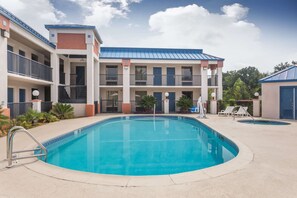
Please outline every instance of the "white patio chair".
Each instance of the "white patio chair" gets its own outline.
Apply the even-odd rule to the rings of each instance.
[[[240,106],[237,112],[234,113],[235,116],[249,116],[249,113],[247,111],[248,107],[244,107]]]
[[[225,110],[220,111],[218,114],[219,116],[222,115],[226,116],[231,115],[232,115],[233,111],[235,107],[233,106],[227,106]]]

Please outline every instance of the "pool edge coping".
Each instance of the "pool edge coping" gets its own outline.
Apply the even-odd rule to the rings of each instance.
[[[233,142],[238,148],[238,153],[236,157],[231,160],[221,164],[214,166],[198,170],[168,175],[142,176],[129,176],[111,175],[94,173],[78,171],[64,168],[49,164],[39,160],[35,160],[30,163],[24,164],[26,168],[34,172],[57,179],[88,184],[109,186],[128,187],[158,186],[177,185],[201,181],[222,176],[242,169],[249,164],[253,160],[254,156],[253,152],[244,144],[235,138],[229,136],[211,126],[203,121],[203,119],[198,119],[195,117],[173,114],[165,116],[181,116],[195,119]],[[105,120],[108,119],[123,116],[117,115],[109,116],[84,125],[79,128],[84,128]],[[48,140],[73,132],[69,131],[57,136],[49,138],[43,141],[50,141]],[[134,116],[133,115],[125,115],[127,116]]]

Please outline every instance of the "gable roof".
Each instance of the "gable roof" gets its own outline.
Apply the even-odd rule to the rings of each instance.
[[[53,24],[55,25],[47,24],[49,25],[45,25],[45,27],[47,30],[52,29],[86,29],[93,30],[95,34],[95,35],[101,44],[103,43],[103,42],[96,28],[96,26],[87,25],[75,24]]]
[[[269,76],[261,79],[260,80],[259,82],[261,83],[278,82],[292,82],[296,81],[297,83],[297,66],[291,66],[288,68],[283,70]]]
[[[26,31],[31,34],[35,37],[40,40],[44,43],[53,48],[56,46],[47,39],[40,34],[27,24],[21,20],[13,14],[4,8],[0,5],[0,14],[4,16],[10,20],[12,22],[16,24]]]
[[[159,48],[138,48],[116,47],[101,47],[100,55],[99,56],[103,59],[143,59],[166,60],[208,60],[212,61],[223,60],[225,59],[203,53],[203,49],[181,49]]]

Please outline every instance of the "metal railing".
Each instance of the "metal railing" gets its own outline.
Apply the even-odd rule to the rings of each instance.
[[[100,85],[108,85],[112,86],[123,85],[123,75],[121,74],[117,74],[113,75],[109,74],[100,74]]]
[[[190,76],[180,75],[155,75],[151,74],[143,75],[139,75],[131,74],[130,77],[130,85],[141,86],[201,86],[201,75],[194,75]]]
[[[87,90],[87,86],[83,85],[66,85],[64,86],[59,86],[58,95],[58,101],[62,103],[86,103]]]
[[[60,72],[59,77],[59,83],[61,84],[65,84],[65,73],[64,72]]]
[[[218,86],[218,75],[208,75],[208,86]]]
[[[10,110],[10,116],[11,118],[15,118],[26,113],[28,110],[32,108],[32,102],[23,102],[19,103],[8,103],[8,105],[7,105]]]
[[[121,113],[122,111],[122,101],[121,101],[114,99],[115,100],[111,99],[101,99],[100,102],[100,112],[105,113]]]
[[[13,161],[21,159],[25,159],[29,158],[40,157],[44,159],[42,160],[46,160],[47,156],[47,149],[30,133],[24,128],[20,126],[16,126],[12,128],[11,128],[8,133],[7,136],[7,156],[8,166],[6,167],[12,167],[12,165]],[[19,133],[22,132],[24,133],[32,139],[38,146],[37,148],[33,149],[21,150],[17,151],[13,151],[13,141],[16,134],[17,133]],[[20,156],[17,155],[24,153],[28,153],[29,152],[34,152],[32,155]],[[39,152],[37,155],[36,152]]]
[[[8,72],[24,76],[27,76],[32,78],[44,80],[48,81],[52,81],[52,68],[50,67],[35,61],[29,59],[20,55],[14,53],[10,51],[7,51],[7,62]]]
[[[41,102],[41,111],[44,112],[49,112],[52,108],[52,102],[50,101],[45,101]]]

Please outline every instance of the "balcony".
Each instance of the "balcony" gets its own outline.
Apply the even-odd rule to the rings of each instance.
[[[9,51],[7,51],[7,60],[8,72],[11,73],[29,77],[36,79],[38,79],[48,81],[52,81],[52,68],[35,61],[29,59]]]
[[[65,86],[59,86],[58,97],[58,101],[62,103],[86,103],[87,90],[87,86],[83,85],[67,85]]]
[[[218,76],[216,75],[208,75],[208,86],[218,86]]]
[[[185,75],[154,75],[150,74],[144,75],[136,75],[132,74],[131,76],[130,74],[130,83],[131,85],[140,86],[201,86],[201,75],[183,76]]]
[[[109,74],[101,74],[100,77],[100,85],[113,86],[119,86],[123,85],[123,75],[121,74],[117,74],[113,75]]]

